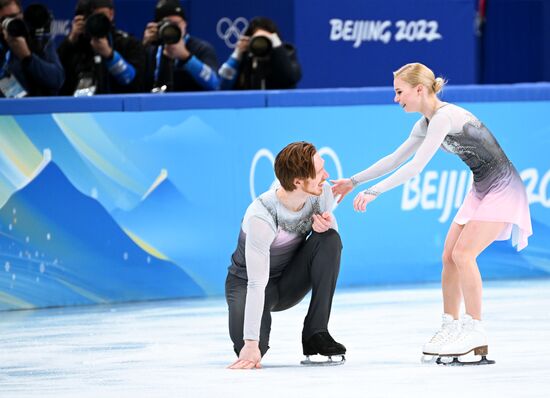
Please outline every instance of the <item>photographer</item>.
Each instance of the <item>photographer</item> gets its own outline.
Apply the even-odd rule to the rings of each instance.
[[[79,0],[77,4],[70,34],[61,44],[58,49],[59,56],[67,74],[65,83],[61,91],[62,95],[87,96],[97,94],[122,93],[142,92],[142,84],[145,61],[145,52],[140,42],[135,38],[120,30],[115,29],[113,22],[114,18],[114,10],[112,0]]]
[[[187,20],[183,9],[177,0],[160,0],[155,9],[155,22],[148,23],[144,33],[143,43],[146,47],[147,55],[147,77],[146,88],[154,92],[175,91],[192,91],[215,90],[219,89],[219,79],[217,74],[218,62],[215,51],[211,44],[189,35],[187,31]]]
[[[240,38],[232,55],[222,66],[219,71],[222,89],[284,89],[295,88],[301,77],[301,69],[296,56],[296,50],[292,45],[281,41],[279,32],[274,22],[266,17],[255,17],[250,22],[245,34]]]
[[[1,23],[0,44],[0,97],[14,98],[27,96],[40,96],[55,95],[63,83],[64,73],[52,41],[48,39],[51,20],[51,16],[48,10],[42,5],[34,4],[28,7],[23,15],[20,2],[16,0],[0,0],[0,19]]]

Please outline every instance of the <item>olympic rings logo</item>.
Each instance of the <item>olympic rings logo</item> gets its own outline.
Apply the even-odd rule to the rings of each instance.
[[[254,200],[257,198],[255,187],[255,179],[256,169],[259,161],[263,158],[265,158],[269,161],[272,168],[274,167],[275,157],[269,149],[263,148],[256,152],[253,158],[250,170],[249,179],[249,183],[251,199]],[[323,157],[326,156],[330,158],[333,162],[336,168],[337,179],[343,178],[343,173],[341,164],[339,159],[336,153],[332,148],[328,147],[324,147],[318,150],[319,155]],[[274,177],[273,184],[276,180]]]
[[[222,39],[229,48],[235,48],[240,37],[245,32],[248,27],[248,22],[246,18],[242,17],[238,17],[233,22],[230,18],[224,17],[218,21],[216,29],[217,34],[220,39]]]

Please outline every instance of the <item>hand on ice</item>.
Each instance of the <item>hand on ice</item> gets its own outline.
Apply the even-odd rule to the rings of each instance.
[[[327,231],[331,228],[332,224],[332,216],[329,212],[325,212],[321,214],[313,214],[313,218],[312,216],[313,221],[312,228],[315,232],[319,233],[323,233]]]
[[[251,340],[245,340],[245,346],[241,349],[238,360],[229,366],[228,369],[248,369],[261,368],[261,354],[259,348],[259,342]]]
[[[343,178],[345,179],[331,180],[330,181],[333,185],[331,189],[334,196],[339,196],[336,203],[340,203],[345,196],[354,189],[352,181],[348,178]]]

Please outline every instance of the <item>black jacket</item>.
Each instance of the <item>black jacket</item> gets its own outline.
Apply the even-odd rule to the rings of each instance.
[[[301,77],[301,68],[298,62],[295,49],[291,44],[285,43],[281,46],[273,49],[270,55],[263,59],[257,59],[256,66],[252,56],[248,52],[244,54],[241,63],[238,76],[235,82],[233,89],[284,89],[295,88]]]
[[[94,63],[94,52],[91,46],[89,38],[83,35],[73,44],[66,38],[61,44],[58,49],[59,58],[66,72],[66,76],[65,83],[61,90],[61,95],[73,95],[80,79],[86,75],[93,76],[96,81],[97,87],[96,94],[121,93],[133,93],[143,91],[143,83],[145,63],[145,51],[140,41],[123,31],[113,29],[111,35],[113,44],[112,46],[113,50],[118,52],[124,60],[135,68],[136,74],[133,80],[127,85],[121,84],[109,72],[103,61],[97,67]]]
[[[218,89],[213,87],[207,88],[198,83],[200,76],[194,76],[184,68],[181,62],[175,61],[161,54],[161,64],[158,73],[158,81],[155,82],[155,73],[157,66],[157,54],[159,47],[155,45],[146,47],[147,61],[145,84],[144,84],[146,91],[150,91],[153,87],[157,86],[168,85],[168,91],[182,92],[187,91],[202,91],[210,89]],[[192,36],[188,36],[185,44],[189,52],[197,58],[198,60],[212,68],[212,73],[217,73],[218,67],[218,60],[214,48],[210,43]]]

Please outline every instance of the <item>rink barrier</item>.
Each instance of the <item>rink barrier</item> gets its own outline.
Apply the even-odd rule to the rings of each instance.
[[[405,113],[394,104],[391,86],[356,89],[346,89],[121,95],[84,98],[30,98],[0,101],[0,310],[220,295],[244,211],[252,199],[273,184],[273,156],[290,141],[307,140],[316,144],[332,179],[353,174],[395,148],[404,139],[419,116]],[[439,151],[423,173],[384,195],[363,214],[355,214],[347,197],[335,212],[344,246],[338,287],[436,282],[440,279],[442,246],[451,220],[467,190],[469,172],[457,158]],[[465,106],[489,126],[524,179],[527,188],[534,231],[527,248],[518,254],[508,241],[495,243],[479,258],[480,269],[485,280],[542,278],[550,276],[550,167],[546,143],[550,132],[546,118],[550,105],[550,83],[497,86],[451,86],[444,88],[443,99]]]
[[[239,91],[192,93],[168,93],[160,95],[147,94],[117,95],[104,95],[82,98],[63,97],[27,98],[12,100],[0,99],[0,115],[89,112],[130,112],[193,109],[227,109],[278,107],[321,106],[380,105],[392,104],[394,94],[392,87],[371,87],[367,88],[309,89],[286,91]],[[550,83],[525,83],[508,85],[470,85],[445,87],[441,97],[444,100],[452,102],[493,102],[516,101],[550,101]]]

